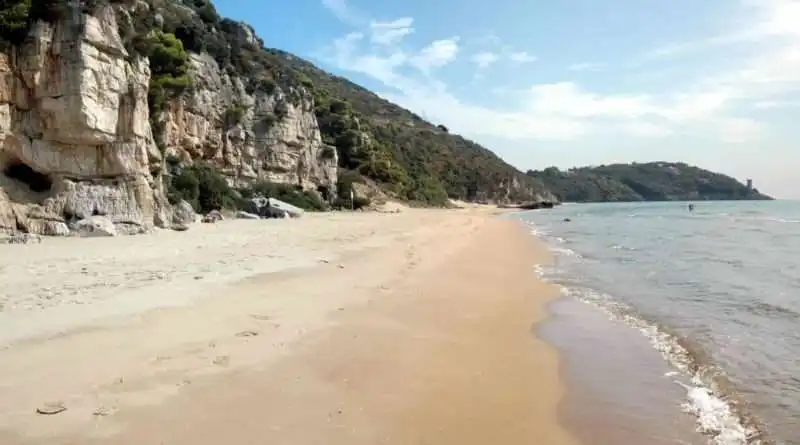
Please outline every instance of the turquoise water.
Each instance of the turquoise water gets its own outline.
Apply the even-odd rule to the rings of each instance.
[[[548,242],[555,255],[554,265],[541,270],[545,278],[561,285],[566,298],[584,301],[614,319],[640,331],[682,377],[674,380],[686,390],[682,408],[696,417],[697,425],[714,444],[729,445],[773,441],[780,444],[800,445],[800,202],[777,201],[769,202],[698,202],[694,212],[689,212],[686,203],[576,204],[521,214],[522,219],[531,224],[533,232]]]

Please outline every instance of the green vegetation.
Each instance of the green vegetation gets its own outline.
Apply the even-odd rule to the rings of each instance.
[[[448,198],[468,200],[492,200],[527,201],[547,192],[539,181],[523,174],[480,145],[456,135],[450,134],[444,125],[435,125],[404,109],[345,79],[332,75],[293,55],[277,50],[266,50],[281,58],[286,65],[310,79],[314,87],[315,110],[324,142],[337,147],[340,168],[353,170],[377,182],[389,193],[399,198],[431,205],[443,205]]]
[[[288,105],[314,104],[324,142],[336,148],[340,168],[350,170],[377,183],[389,196],[430,205],[445,205],[448,198],[472,200],[527,201],[548,193],[539,181],[520,172],[480,145],[449,132],[444,125],[435,125],[349,81],[322,71],[307,61],[279,50],[267,49],[248,26],[219,16],[210,0],[144,0],[132,3],[119,0],[24,0],[15,2],[0,0],[0,42],[18,42],[26,35],[32,21],[37,19],[52,20],[77,7],[83,12],[91,12],[101,5],[116,4],[120,37],[133,62],[140,55],[149,59],[152,76],[149,95],[151,123],[157,144],[163,151],[161,113],[170,102],[192,87],[189,72],[189,53],[208,53],[225,72],[242,80],[247,93],[271,95],[279,88],[285,99],[277,101],[272,115],[256,117],[256,125],[271,126],[288,114]],[[221,195],[204,204],[191,182],[182,185],[199,206],[216,205],[229,198]],[[228,124],[239,121],[244,113],[234,106],[222,119]],[[322,151],[325,158],[333,159],[331,151]]]
[[[20,1],[8,0],[0,0],[0,42],[4,51],[9,44],[19,44],[27,35],[30,24],[29,19],[31,7],[31,0]]]
[[[184,199],[190,203],[197,212],[205,214],[212,210],[241,208],[243,206],[240,194],[231,188],[224,177],[213,166],[199,162],[187,167],[180,167],[172,160],[170,167],[170,173],[168,185],[168,198],[172,204]]]
[[[668,201],[685,200],[761,200],[770,198],[728,176],[712,172],[682,163],[651,162],[651,163],[616,164],[572,169],[565,171],[552,167],[539,171],[528,171],[527,174],[542,181],[561,201],[572,202]]]
[[[148,36],[149,47],[145,50],[150,62],[151,78],[149,92],[149,104],[152,112],[159,112],[163,110],[168,100],[178,96],[190,86],[190,79],[188,74],[189,66],[188,62],[189,58],[188,54],[185,50],[182,41],[172,34],[155,31]]]
[[[266,182],[259,182],[249,188],[240,190],[242,197],[247,198],[258,196],[277,199],[309,211],[323,211],[328,210],[328,206],[319,194],[287,184],[277,184]]]
[[[226,110],[223,119],[227,128],[237,125],[241,123],[247,111],[247,106],[240,104],[234,104]]]
[[[181,167],[175,159],[168,159],[169,173],[167,197],[173,205],[183,199],[189,202],[196,211],[204,214],[214,210],[228,209],[233,210],[249,210],[249,199],[258,196],[277,199],[309,211],[323,211],[329,208],[317,193],[286,184],[275,184],[267,182],[258,182],[247,188],[235,189],[230,186],[224,176],[215,168],[207,163],[197,162],[189,166]]]

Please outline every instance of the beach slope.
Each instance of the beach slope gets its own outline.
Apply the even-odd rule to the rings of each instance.
[[[376,244],[354,236],[350,244],[358,245],[336,260],[244,278],[215,289],[215,295],[187,305],[145,312],[123,323],[86,328],[49,338],[15,343],[1,351],[0,439],[1,443],[170,444],[266,443],[279,444],[398,444],[575,443],[559,425],[556,410],[563,393],[555,351],[533,335],[533,325],[542,318],[545,303],[556,296],[555,289],[536,280],[531,267],[547,254],[517,223],[493,218],[487,211],[410,211],[399,215],[359,216],[360,230],[387,228],[392,235]],[[36,408],[47,402],[64,405],[68,410],[52,416],[36,414]]]

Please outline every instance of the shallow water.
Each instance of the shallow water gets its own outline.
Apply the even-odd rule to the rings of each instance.
[[[528,212],[521,215],[550,245],[556,255],[553,265],[540,269],[545,278],[562,285],[567,300],[588,302],[590,308],[645,338],[677,373],[669,384],[683,393],[680,401],[669,395],[662,397],[695,416],[696,426],[714,443],[728,445],[773,441],[780,444],[800,445],[800,202],[699,202],[694,212],[689,212],[685,203],[657,203],[565,205],[552,210]],[[638,358],[624,362],[641,376],[659,373],[645,354],[632,354],[606,347],[605,359]],[[577,358],[578,341],[570,339],[557,331],[551,341]],[[582,319],[573,310],[560,318],[565,323]],[[613,342],[620,337],[598,332]]]
[[[688,383],[686,379],[676,375],[644,336],[622,324],[609,319],[604,313],[574,298],[563,298],[550,305],[550,318],[537,329],[539,336],[560,350],[562,361],[562,370],[568,389],[560,414],[565,426],[578,435],[582,443],[589,445],[701,445],[705,443],[703,435],[695,432],[693,417],[679,409],[685,395],[685,389],[674,382]]]

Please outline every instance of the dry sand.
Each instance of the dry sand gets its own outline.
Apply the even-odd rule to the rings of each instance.
[[[484,209],[444,211],[408,210],[398,214],[325,214],[294,221],[237,221],[198,226],[185,233],[163,232],[149,236],[84,240],[49,240],[41,245],[4,247],[0,255],[0,281],[10,283],[0,291],[0,338],[6,345],[0,354],[0,443],[5,444],[378,444],[575,443],[557,422],[557,406],[563,394],[555,351],[532,335],[532,325],[543,317],[543,305],[556,294],[553,288],[535,280],[531,265],[546,260],[544,250],[515,223],[494,218]],[[34,412],[46,403],[62,404],[68,410],[48,417]]]

